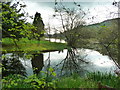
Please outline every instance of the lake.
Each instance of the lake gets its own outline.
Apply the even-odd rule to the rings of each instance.
[[[77,58],[78,62],[77,64],[79,65],[80,75],[83,76],[88,72],[94,72],[99,71],[103,73],[108,73],[115,74],[114,71],[114,70],[118,69],[117,67],[112,60],[110,60],[108,56],[100,54],[98,51],[96,51],[88,49],[77,49],[75,54],[75,58]],[[60,63],[60,62],[66,58],[67,53],[67,49],[64,49],[64,50],[60,52],[60,51],[49,52],[38,54],[33,54],[33,57],[28,59],[25,56],[26,53],[25,53],[21,56],[19,56],[19,59],[21,63],[25,68],[26,70],[27,76],[29,76],[33,74],[33,67],[40,69],[37,72],[41,70],[43,70],[44,71],[47,66],[49,61],[50,61],[50,66],[54,68],[56,73],[57,73],[58,77],[61,73],[61,70],[63,63],[56,67],[56,65]],[[5,57],[12,58],[13,53],[8,53],[4,55],[7,56]],[[79,59],[81,59],[85,61],[85,62],[89,62],[90,63],[79,62]],[[64,74],[64,71],[63,72]]]

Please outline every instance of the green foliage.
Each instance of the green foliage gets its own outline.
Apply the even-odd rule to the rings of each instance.
[[[101,49],[100,52],[103,52],[101,53],[106,54],[115,60],[119,59],[118,58],[118,35],[119,37],[118,32],[118,19],[113,20],[109,21],[108,20],[107,24],[101,25],[98,30],[98,33],[97,38],[100,44]]]
[[[42,88],[40,89],[45,88],[55,88],[55,86],[56,80],[54,79],[55,80],[52,79],[48,81],[48,77],[47,76],[48,72],[42,71],[41,71],[39,75],[37,75],[35,74],[30,76],[26,78],[20,75],[14,74],[15,75],[10,75],[6,77],[5,76],[2,80],[3,85],[3,89],[8,88],[30,88],[38,89]],[[49,70],[50,76],[55,78],[54,74],[52,73],[54,73],[51,67]]]
[[[98,83],[99,82],[104,85],[107,85],[114,88],[119,88],[120,81],[120,77],[119,76],[115,76],[109,73],[108,75],[108,73],[104,74],[99,72],[95,72],[93,73],[89,73],[87,76],[88,80],[94,81],[94,82]]]
[[[2,35],[3,39],[5,37],[9,37],[14,39],[18,39],[22,37],[30,37],[30,35],[32,35],[31,29],[35,29],[35,27],[29,23],[26,22],[26,18],[25,13],[22,12],[23,7],[24,8],[22,4],[19,4],[19,2],[12,4],[14,5],[9,5],[12,3],[8,2],[2,2]],[[18,10],[17,8],[20,6],[20,7]]]
[[[105,74],[98,72],[86,74],[88,75],[85,77],[81,77],[77,74],[76,73],[71,76],[67,77],[62,77],[56,78],[56,73],[54,73],[54,69],[52,68],[48,68],[50,69],[46,69],[49,71],[42,71],[37,75],[35,74],[30,76],[26,78],[20,75],[14,74],[15,75],[10,75],[6,77],[5,76],[2,80],[3,85],[3,89],[6,88],[32,88],[36,89],[49,88],[53,88],[51,89],[56,88],[98,88],[98,85],[99,81],[102,85],[106,85],[114,88],[119,88],[120,78],[116,76],[110,75],[112,74],[107,74],[107,73]]]
[[[69,37],[73,37],[71,38],[69,38],[69,44],[72,44],[69,46],[72,46],[78,48],[83,48],[84,47],[85,48],[89,48],[93,46],[91,46],[92,42],[98,41],[94,38],[98,35],[96,35],[97,33],[97,31],[92,28],[89,27],[89,28],[86,26],[78,26],[78,27],[74,29],[67,32],[66,33]]]
[[[118,52],[120,49],[117,48],[120,46],[120,45],[117,44],[119,43],[118,39],[120,35],[118,34],[119,32],[118,28],[118,24],[119,18],[114,19],[108,20],[107,20],[100,23],[84,26],[82,28],[80,27],[79,26],[76,32],[78,32],[76,33],[80,35],[80,39],[79,37],[76,41],[73,42],[75,42],[74,45],[79,48],[87,48],[96,50],[103,54],[105,54],[111,57],[118,62],[119,62],[118,56],[120,55]]]
[[[23,76],[16,74],[12,75],[12,74],[8,76],[3,78],[2,81],[3,85],[2,83],[2,87],[3,89],[8,88],[21,88],[28,87],[27,83],[25,86],[24,81],[25,78]],[[30,86],[30,85],[29,84],[29,86]]]
[[[19,58],[18,55],[17,55],[13,53],[12,56],[13,57],[7,57],[9,56],[2,55],[2,61],[1,59],[2,63],[2,77],[8,76],[10,74],[19,74],[25,76],[26,76],[25,68],[24,67],[20,61],[19,62]]]

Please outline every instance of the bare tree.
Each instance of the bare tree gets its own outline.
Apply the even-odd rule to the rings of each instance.
[[[59,17],[61,22],[62,30],[62,32],[65,32],[63,33],[68,46],[73,47],[71,48],[75,48],[75,45],[73,44],[75,44],[77,39],[81,37],[80,36],[78,32],[78,29],[76,28],[81,27],[82,29],[83,24],[85,24],[84,20],[83,19],[85,16],[86,15],[85,12],[80,9],[80,7],[76,9],[74,8],[66,8],[65,5],[64,7],[62,3],[58,3],[60,4],[55,7],[56,15],[53,16],[55,17]]]
[[[79,64],[78,66],[78,62],[81,61],[85,63],[89,63],[84,61],[84,60],[76,58],[77,48],[76,50],[76,45],[75,45],[77,41],[77,39],[81,38],[81,34],[79,32],[82,28],[85,23],[84,18],[86,15],[86,13],[82,10],[80,5],[74,2],[73,5],[74,3],[77,8],[68,8],[65,6],[64,6],[62,2],[55,2],[55,15],[52,16],[55,17],[59,19],[61,23],[61,27],[62,27],[60,31],[58,32],[63,33],[64,36],[67,43],[68,49],[66,50],[68,50],[66,58],[63,60],[62,61],[60,64],[63,63],[63,65],[61,71],[61,75],[64,69],[65,70],[68,72],[69,70],[69,73],[79,72],[81,67],[80,66]],[[78,28],[79,26],[79,30]],[[56,28],[55,30],[57,30]]]

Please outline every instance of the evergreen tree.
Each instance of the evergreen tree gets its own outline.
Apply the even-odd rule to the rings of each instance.
[[[41,39],[39,38],[44,36],[44,24],[42,20],[41,15],[40,13],[36,12],[34,19],[33,24],[36,28],[37,29],[33,31],[33,32],[38,34],[37,39],[39,40]]]

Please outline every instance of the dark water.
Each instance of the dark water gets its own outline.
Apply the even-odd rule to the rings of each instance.
[[[32,59],[31,62],[33,68],[34,70],[35,68],[34,73],[37,73],[38,74],[42,69],[44,65],[43,56],[43,54],[34,54]]]

